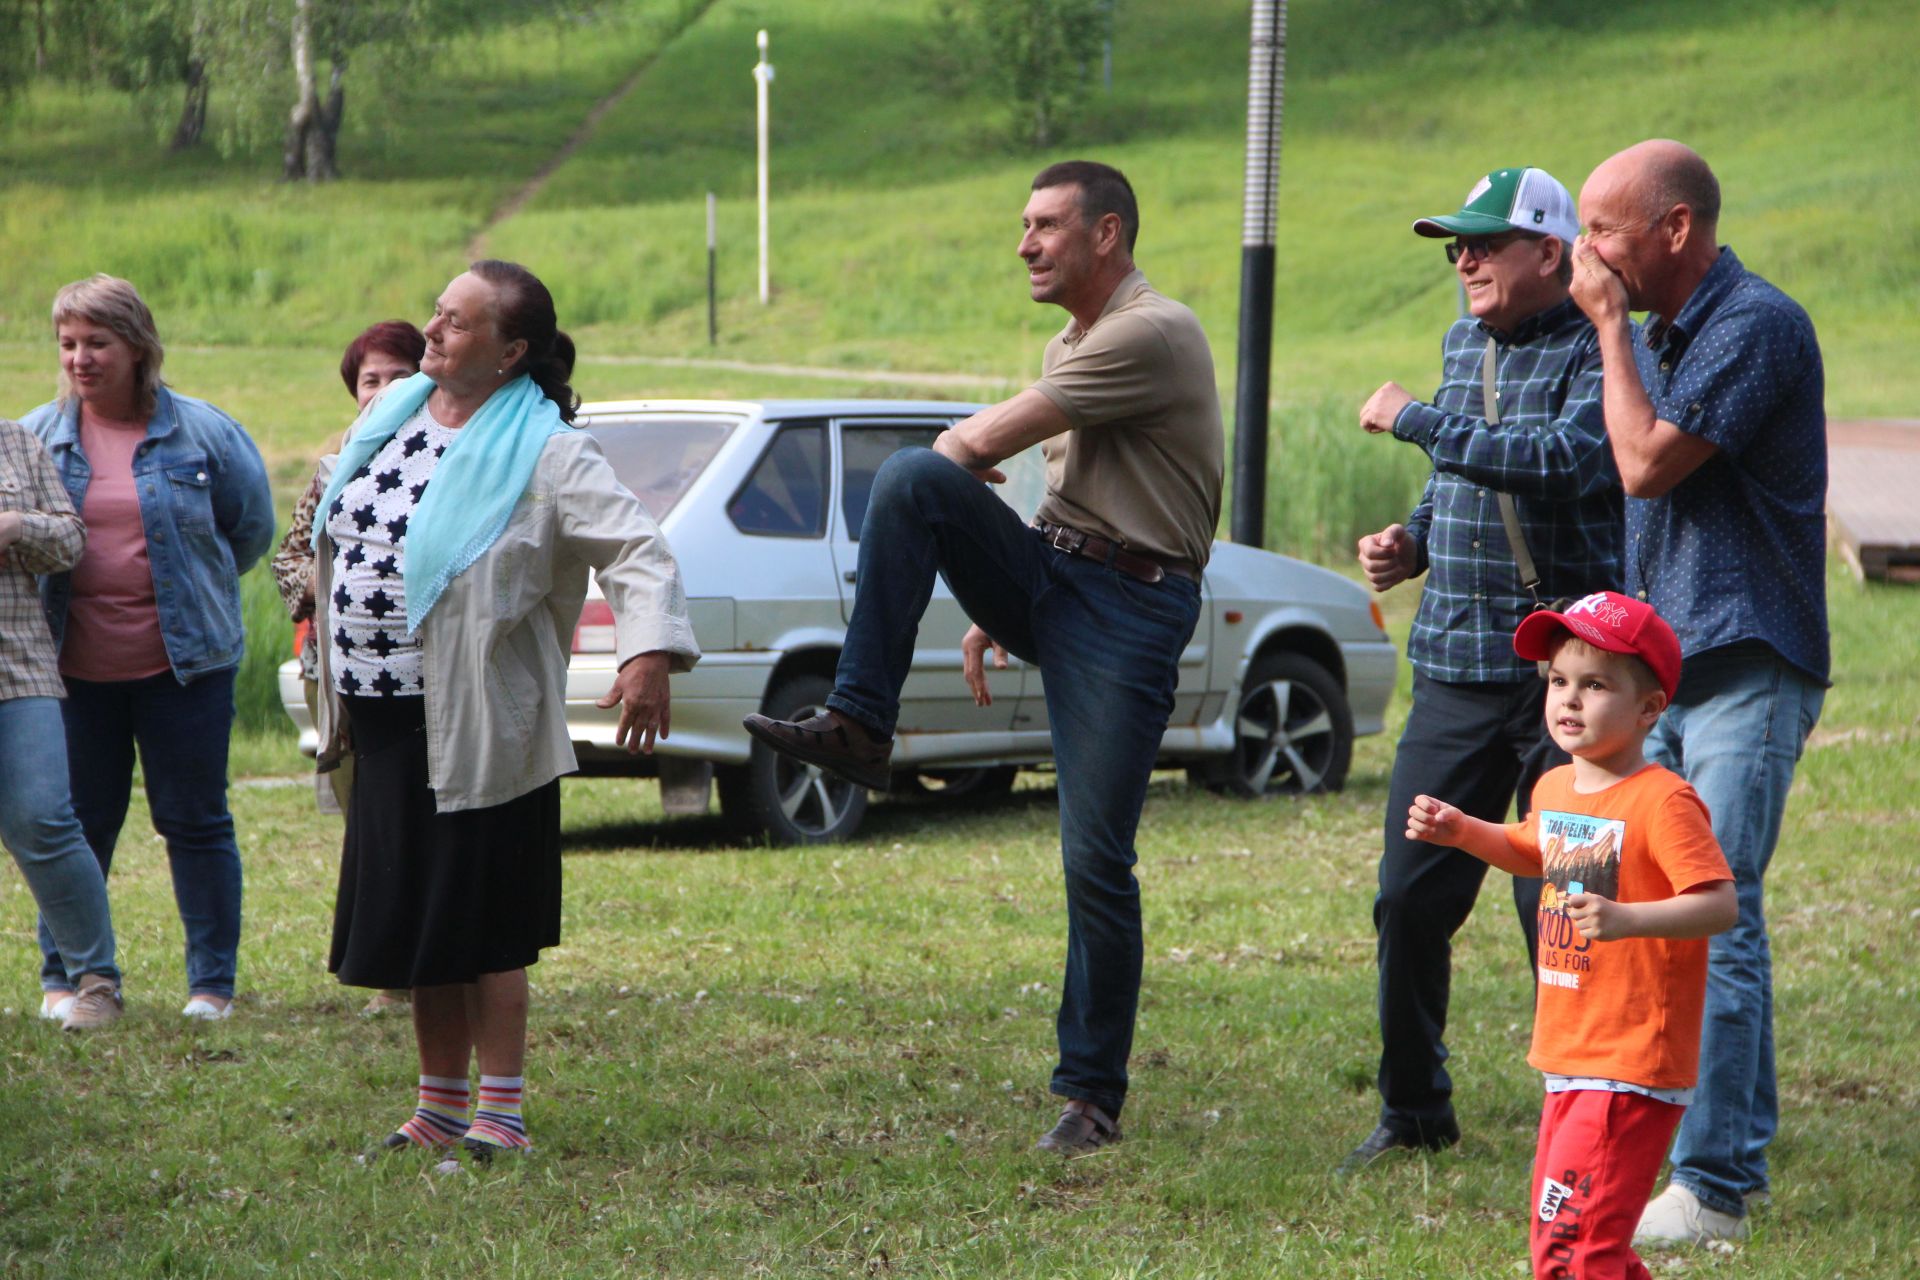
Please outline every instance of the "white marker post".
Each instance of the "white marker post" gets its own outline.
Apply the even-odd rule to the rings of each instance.
[[[774,76],[774,68],[767,59],[768,32],[762,28],[757,35],[759,59],[753,70],[756,83],[758,153],[757,169],[759,220],[759,294],[763,306],[770,301],[769,240],[769,86]]]

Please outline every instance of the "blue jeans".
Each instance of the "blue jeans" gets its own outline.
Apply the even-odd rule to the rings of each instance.
[[[967,614],[1001,645],[1042,671],[1056,766],[1069,933],[1063,990],[1056,1026],[1059,1060],[1050,1085],[1055,1094],[1092,1103],[1116,1118],[1123,1107],[1144,953],[1134,840],[1150,774],[1172,709],[1179,657],[1192,635],[1199,612],[1199,584],[1175,574],[1149,586],[1097,561],[1059,552],[967,471],[930,450],[910,448],[888,459],[876,476],[861,535],[856,600],[829,705],[885,736],[893,730],[918,627],[940,573]]]
[[[1686,659],[1676,698],[1646,742],[1648,757],[1684,775],[1708,806],[1713,830],[1734,875],[1741,913],[1734,928],[1711,939],[1697,1090],[1673,1142],[1673,1176],[1710,1208],[1738,1216],[1745,1214],[1744,1197],[1768,1187],[1766,1149],[1777,1128],[1778,1099],[1775,1073],[1770,945],[1764,916],[1763,880],[1778,838],[1795,766],[1823,705],[1824,688],[1769,648],[1742,644]]]
[[[165,839],[176,901],[185,935],[188,992],[233,997],[241,922],[242,873],[233,822],[226,800],[228,747],[234,708],[234,671],[228,668],[182,686],[170,672],[132,681],[96,682],[70,679],[63,707],[75,813],[103,873],[108,872],[130,799],[136,744],[154,828]],[[43,922],[41,942],[46,958],[42,985],[57,984],[62,970]]]
[[[55,944],[54,990],[73,990],[84,975],[100,975],[120,984],[104,879],[73,812],[59,700],[49,697],[24,697],[0,701],[0,826],[0,840],[14,858],[46,922],[43,931]]]

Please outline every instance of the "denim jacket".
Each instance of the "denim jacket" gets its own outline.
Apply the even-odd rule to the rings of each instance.
[[[263,462],[254,443],[238,423],[206,402],[163,389],[132,462],[164,643],[174,675],[183,684],[207,674],[239,666],[245,642],[238,579],[272,546],[273,502]],[[46,446],[77,510],[82,510],[93,473],[79,443],[79,401],[44,404],[21,420]],[[45,577],[41,591],[56,644],[62,641],[71,589],[69,572]]]

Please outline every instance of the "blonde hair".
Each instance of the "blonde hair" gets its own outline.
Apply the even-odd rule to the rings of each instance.
[[[156,410],[164,352],[152,314],[130,281],[98,273],[89,278],[66,285],[56,295],[52,307],[52,321],[56,336],[60,325],[73,320],[82,320],[111,330],[133,349],[138,361],[135,385],[137,408],[142,417],[150,417]],[[64,370],[60,374],[58,399],[64,409],[77,395]]]

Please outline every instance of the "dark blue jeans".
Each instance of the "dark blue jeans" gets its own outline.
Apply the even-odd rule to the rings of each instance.
[[[242,872],[233,823],[226,798],[229,737],[234,713],[234,671],[229,668],[181,685],[171,673],[131,681],[97,682],[68,679],[64,715],[74,811],[103,874],[108,872],[129,805],[136,744],[154,827],[166,843],[176,901],[184,929],[188,992],[232,998],[241,923]],[[45,960],[42,983],[63,984],[66,975],[43,922],[39,935]]]
[[[1057,1022],[1059,1060],[1050,1087],[1059,1096],[1088,1101],[1117,1117],[1123,1106],[1144,952],[1134,842],[1147,784],[1173,704],[1179,656],[1192,636],[1199,610],[1199,585],[1175,574],[1150,586],[1097,561],[1060,553],[969,472],[930,450],[911,448],[889,458],[876,476],[861,535],[856,600],[829,705],[886,736],[893,730],[917,632],[938,572],[968,615],[1001,645],[1042,671],[1056,766],[1069,931],[1064,982]]]
[[[1381,1123],[1404,1135],[1428,1138],[1452,1118],[1452,1086],[1444,1041],[1450,995],[1451,937],[1467,919],[1489,867],[1462,850],[1406,838],[1407,811],[1417,794],[1430,794],[1486,821],[1505,822],[1510,805],[1527,814],[1533,785],[1545,770],[1568,760],[1545,733],[1543,680],[1462,684],[1437,681],[1415,671],[1411,708],[1395,755],[1384,827],[1384,843],[1374,915],[1377,936],[1378,1010],[1382,1041],[1378,1086],[1382,1098]],[[1533,975],[1540,879],[1511,876],[1513,896]]]

